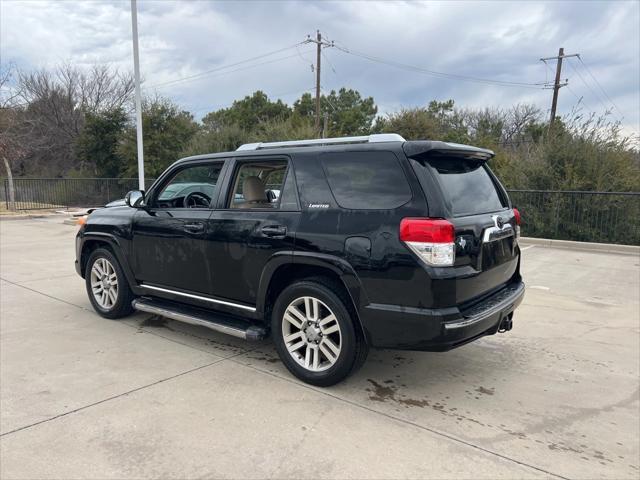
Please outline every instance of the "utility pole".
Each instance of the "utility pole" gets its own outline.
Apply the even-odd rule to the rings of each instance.
[[[319,30],[317,30],[316,39],[312,39],[309,34],[305,43],[316,43],[317,47],[317,53],[315,70],[316,74],[316,83],[315,114],[315,130],[319,138],[321,137],[322,133],[320,122],[321,115],[320,108],[321,82],[321,63],[322,47],[330,47],[334,46],[334,42],[328,42],[322,39],[322,36]]]
[[[137,149],[139,190],[145,191],[144,168],[143,145],[142,115],[140,77],[138,42],[137,13],[137,5],[136,0],[131,0],[132,35],[133,42],[135,93],[136,117]]]
[[[315,128],[316,132],[320,133],[320,94],[321,88],[320,84],[321,78],[321,60],[322,38],[320,31],[318,29],[317,34],[317,47],[316,70],[316,91],[315,124]]]
[[[328,112],[325,112],[324,115],[324,119],[322,133],[322,138],[327,138],[328,134],[328,121],[329,119]]]
[[[547,60],[551,60],[556,59],[557,61],[556,67],[555,80],[553,86],[553,93],[550,117],[549,127],[550,129],[555,120],[556,114],[558,97],[560,88],[568,84],[567,79],[563,84],[561,81],[561,73],[563,58],[574,57],[580,56],[577,54],[564,55],[564,48],[560,47],[557,57],[553,57],[541,58],[540,60],[546,63]]]

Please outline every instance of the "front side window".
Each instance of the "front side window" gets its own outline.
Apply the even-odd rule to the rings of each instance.
[[[378,151],[366,152],[329,153],[321,155],[321,160],[331,190],[340,207],[348,209],[391,209],[399,207],[409,201],[412,196],[411,190],[406,177],[398,160],[392,152]]]
[[[236,170],[231,197],[228,202],[228,208],[247,209],[279,209],[287,170],[287,160],[270,160],[268,161],[255,161],[243,162]]]
[[[179,170],[165,185],[156,198],[156,207],[161,208],[209,208],[216,192],[217,183],[222,169],[223,163],[219,162],[214,164],[192,166]]]

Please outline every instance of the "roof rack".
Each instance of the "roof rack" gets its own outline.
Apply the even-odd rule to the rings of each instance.
[[[398,134],[390,133],[392,134],[374,134],[366,136],[358,136],[334,138],[329,138],[301,140],[261,143],[254,143],[244,144],[237,148],[237,151],[269,149],[277,148],[298,147],[326,145],[347,144],[372,143],[393,142],[405,142],[404,138]]]

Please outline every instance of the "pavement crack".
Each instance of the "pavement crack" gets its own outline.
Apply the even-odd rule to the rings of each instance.
[[[45,293],[27,286],[0,277],[0,280],[4,281],[12,285],[63,303],[77,308],[95,315],[97,315],[92,308],[88,308]],[[146,329],[137,325],[132,325],[125,322],[117,322],[120,324],[137,330],[141,330],[147,333],[163,339],[167,341],[181,345],[185,347],[219,357],[221,356],[201,348],[162,335],[149,329]],[[248,353],[254,350],[254,349],[243,350],[241,353]],[[205,340],[207,339],[203,337],[196,337]],[[225,359],[230,357],[221,357]],[[233,354],[230,356],[234,356],[237,354]]]
[[[162,379],[124,392],[71,410],[37,422],[32,423],[1,434],[0,437],[4,437],[8,435],[46,423],[87,409],[137,392],[174,379],[200,370],[224,361],[227,358],[221,358],[217,360],[188,370]]]
[[[42,295],[46,297],[86,311],[93,313],[95,313],[93,310],[73,303],[45,293],[19,283],[14,282],[1,277],[0,276],[0,280],[1,280],[14,286],[25,289],[38,294]]]
[[[22,284],[49,280],[53,280],[72,277],[76,277],[79,275],[72,273],[68,274],[55,276],[52,276],[40,278],[31,278],[22,282]],[[10,282],[9,280],[3,279],[5,281]]]

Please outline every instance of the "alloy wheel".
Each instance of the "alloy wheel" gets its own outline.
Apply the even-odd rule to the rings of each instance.
[[[342,346],[342,337],[339,323],[334,313],[325,303],[314,297],[304,296],[293,300],[285,310],[282,323],[282,334],[286,349],[296,362],[309,371],[318,372],[325,370],[333,366],[339,358]]]
[[[118,296],[118,284],[117,275],[114,267],[105,257],[98,257],[94,263],[91,270],[91,288],[93,296],[99,306],[106,310],[112,309],[116,304]]]

